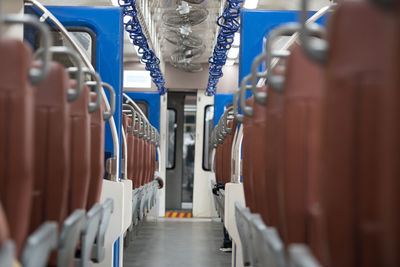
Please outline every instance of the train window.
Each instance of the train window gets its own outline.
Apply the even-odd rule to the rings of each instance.
[[[214,106],[210,105],[205,107],[204,124],[204,130],[203,151],[203,169],[209,171],[211,170],[211,161],[210,157],[211,147],[210,140],[211,142],[211,132],[213,128],[214,124]]]
[[[68,27],[67,30],[74,36],[78,43],[81,49],[86,55],[90,60],[93,66],[95,66],[95,61],[96,57],[95,55],[96,51],[95,42],[96,38],[96,34],[91,30],[85,27]],[[58,30],[52,30],[51,33],[54,46],[64,46],[71,47],[70,43]],[[60,54],[54,54],[53,57],[56,61],[60,62],[65,66],[69,67],[74,65],[72,61],[66,55]],[[39,48],[41,41],[39,38],[35,38],[35,48]]]
[[[139,107],[147,118],[149,118],[148,115],[148,103],[144,101],[136,100],[135,101],[135,102]]]
[[[171,169],[174,168],[175,164],[176,136],[176,130],[177,126],[176,121],[176,111],[173,109],[168,109],[167,112],[168,130],[167,149],[167,169]]]

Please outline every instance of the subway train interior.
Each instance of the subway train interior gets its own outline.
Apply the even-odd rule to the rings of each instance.
[[[400,1],[394,0],[0,0],[0,267],[151,267],[155,266],[236,267],[400,267]]]

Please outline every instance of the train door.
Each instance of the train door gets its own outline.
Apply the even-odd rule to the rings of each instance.
[[[194,162],[195,154],[196,118],[196,93],[173,92],[168,94],[167,115],[168,129],[167,142],[167,162],[166,185],[166,210],[184,210],[191,211],[193,200]]]

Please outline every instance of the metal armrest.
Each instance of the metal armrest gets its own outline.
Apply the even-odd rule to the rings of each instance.
[[[114,204],[113,200],[109,198],[101,204],[102,208],[102,214],[101,218],[100,225],[97,232],[96,241],[93,245],[92,256],[92,260],[97,263],[101,262],[104,259],[105,255],[105,250],[104,246],[105,240],[105,236],[111,216],[114,210]]]
[[[132,226],[137,225],[138,219],[138,215],[139,201],[140,193],[138,189],[134,189],[136,190],[133,190],[133,195],[132,212]]]
[[[91,259],[91,254],[94,243],[100,227],[100,222],[102,217],[103,209],[100,204],[95,204],[89,211],[86,216],[86,221],[84,230],[82,231],[81,242],[81,253],[80,258],[75,258],[75,266],[82,267],[88,267]]]
[[[318,263],[318,262],[312,254],[312,253],[308,247],[304,244],[293,244],[288,247],[289,255],[290,267],[321,267],[322,265]]]
[[[239,203],[235,203],[235,217],[237,228],[240,238],[242,246],[242,251],[243,265],[246,266],[250,266],[251,264],[250,254],[249,249],[249,243],[250,235],[248,222],[245,217],[249,217],[251,214],[248,208],[244,207],[240,204]]]
[[[8,267],[12,267],[14,262],[15,246],[13,241],[6,241],[0,248],[0,266]]]
[[[22,266],[27,267],[43,267],[47,266],[48,260],[50,256],[51,252],[57,248],[58,234],[58,224],[55,222],[46,222],[31,235],[29,237],[25,245],[22,253],[21,262]],[[1,263],[0,266],[4,266]]]
[[[69,267],[74,258],[79,239],[81,233],[85,225],[86,218],[84,210],[75,210],[64,222],[59,241],[57,259],[57,267]]]

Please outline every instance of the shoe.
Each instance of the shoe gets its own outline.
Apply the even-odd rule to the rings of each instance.
[[[232,252],[232,248],[230,247],[224,248],[222,247],[221,246],[220,251],[225,252]]]
[[[232,242],[228,242],[226,243],[224,242],[220,248],[220,251],[225,252],[232,252]]]

